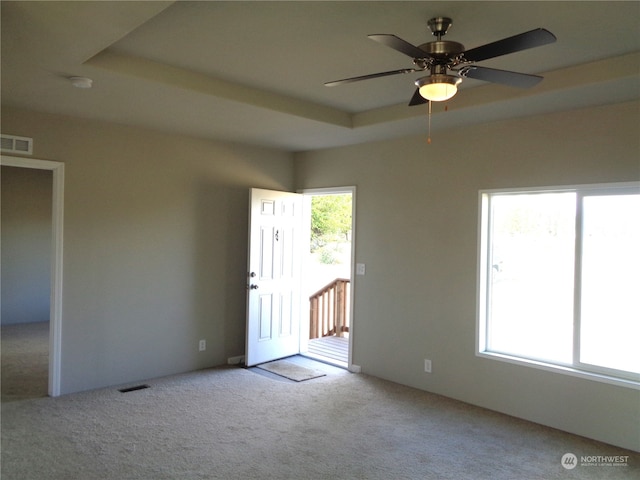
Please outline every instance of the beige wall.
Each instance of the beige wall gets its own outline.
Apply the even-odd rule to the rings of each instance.
[[[625,181],[639,179],[638,102],[436,132],[430,146],[423,136],[296,155],[281,152],[160,134],[133,128],[10,109],[3,110],[3,133],[34,137],[34,158],[65,162],[64,290],[62,336],[62,393],[145,379],[225,363],[227,357],[244,353],[245,286],[248,191],[249,186],[284,190],[346,185],[357,185],[356,261],[366,264],[366,276],[355,278],[354,360],[367,373],[640,451],[640,391],[479,358],[474,355],[475,341],[478,189],[489,188]],[[423,373],[423,358],[433,359],[433,374]],[[207,338],[207,352],[197,353],[197,340]]]
[[[481,358],[475,356],[477,264],[478,193],[479,189],[631,181],[640,179],[639,106],[636,102],[488,124],[433,133],[431,146],[424,136],[300,154],[296,158],[296,187],[315,188],[338,185],[357,185],[356,262],[366,263],[366,275],[355,277],[355,299],[353,360],[364,372],[618,445],[640,450],[640,391]],[[423,372],[424,358],[432,359],[433,374]]]
[[[1,283],[1,325],[49,321],[52,218],[52,173],[48,171],[2,166],[1,173]]]
[[[281,152],[162,134],[128,127],[6,108],[2,113],[3,133],[35,138],[33,158],[65,162],[64,255],[61,391],[65,393],[123,383],[226,363],[228,357],[244,354],[248,190],[250,186],[290,191],[293,187],[292,155]],[[207,339],[207,352],[198,352],[198,339]]]

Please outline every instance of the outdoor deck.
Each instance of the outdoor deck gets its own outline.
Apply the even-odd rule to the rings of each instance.
[[[349,339],[347,337],[328,336],[309,340],[308,341],[308,356],[329,362],[346,368],[348,365]]]

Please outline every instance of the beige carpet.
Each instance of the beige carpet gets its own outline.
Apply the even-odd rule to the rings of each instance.
[[[15,325],[1,326],[0,344],[1,386],[2,402],[13,401],[47,396],[48,386],[49,322],[44,322]]]
[[[290,361],[326,372],[326,376],[304,382],[292,382],[256,369],[225,367],[141,382],[151,387],[122,394],[118,389],[127,385],[53,398],[37,398],[2,403],[2,480],[118,480],[137,479],[306,480],[344,479],[399,480],[407,479],[504,480],[580,479],[639,479],[640,455],[631,452],[361,374],[354,374],[295,356]],[[628,467],[581,467],[565,471],[559,460],[568,452],[578,455],[629,455]]]
[[[258,365],[257,368],[268,371],[275,374],[297,382],[309,380],[327,375],[325,373],[315,369],[305,367],[286,360],[278,360]]]

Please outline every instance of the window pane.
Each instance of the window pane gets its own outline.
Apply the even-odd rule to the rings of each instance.
[[[582,288],[581,299],[580,362],[632,372],[640,373],[640,195],[613,195],[609,196],[589,196],[584,198],[583,207]]]
[[[489,292],[487,346],[488,350],[535,359],[571,364],[573,357],[573,309],[575,222],[576,193],[542,193],[534,194],[495,195],[491,199],[491,217],[490,232],[491,246],[488,277]]]

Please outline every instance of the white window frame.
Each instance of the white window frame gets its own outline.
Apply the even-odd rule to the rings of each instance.
[[[582,200],[585,196],[621,194],[640,194],[640,182],[623,182],[618,183],[527,188],[489,189],[479,191],[478,231],[477,302],[476,337],[476,356],[480,357],[534,368],[640,390],[640,376],[612,369],[579,363],[580,307],[580,267],[581,249],[582,213]],[[489,223],[490,197],[498,195],[505,195],[535,193],[562,193],[565,192],[576,193],[576,229],[574,314],[574,345],[572,365],[564,365],[495,352],[487,350],[488,309],[487,300],[490,269],[489,262],[489,249],[491,244]]]

